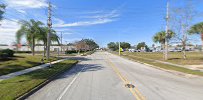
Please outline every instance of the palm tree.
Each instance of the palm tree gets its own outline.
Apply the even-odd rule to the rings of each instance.
[[[19,45],[22,37],[23,36],[25,35],[26,37],[26,39],[30,47],[31,47],[33,57],[35,54],[35,41],[37,37],[38,35],[39,37],[40,30],[40,26],[44,24],[43,23],[39,21],[35,21],[34,19],[29,20],[31,21],[26,21],[24,20],[20,21],[21,27],[16,33],[17,42]]]
[[[203,50],[203,22],[199,22],[201,23],[198,23],[192,26],[189,31],[190,34],[200,34],[201,35],[202,45],[202,52]]]
[[[153,41],[156,43],[160,43],[161,44],[161,48],[163,51],[165,46],[163,45],[165,45],[166,33],[165,31],[161,31],[157,33],[153,36]],[[175,33],[173,31],[169,30],[168,40],[169,39],[170,39],[175,36]],[[164,50],[163,53],[164,55]]]
[[[41,27],[40,30],[40,34],[38,34],[37,40],[40,41],[42,41],[44,45],[44,51],[43,55],[45,58],[47,43],[47,35],[49,31],[48,27]],[[51,31],[50,38],[52,42],[57,42],[59,45],[59,38],[56,34],[56,31],[52,29]]]
[[[160,43],[163,49],[165,43],[166,33],[165,31],[162,31],[157,33],[153,36],[153,41],[156,43]],[[175,33],[174,32],[170,30],[169,33],[168,39],[170,39],[175,36]]]
[[[0,4],[0,22],[3,18],[3,14],[5,13],[5,9],[7,7],[3,4]]]

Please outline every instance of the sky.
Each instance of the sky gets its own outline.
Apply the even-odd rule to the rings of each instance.
[[[166,5],[167,0],[49,0],[53,6],[52,11],[52,15],[53,27],[57,32],[58,35],[63,34],[63,43],[67,43],[76,41],[81,39],[86,38],[94,39],[101,47],[105,47],[109,42],[118,42],[116,41],[128,42],[134,45],[140,42],[145,42],[149,45],[153,45],[152,37],[155,33],[165,29]],[[0,0],[0,3],[3,3],[7,5],[6,12],[4,16],[4,20],[0,22],[1,23],[0,30],[0,44],[10,44],[15,42],[15,32],[20,28],[19,20],[26,20],[33,19],[41,21],[46,24],[47,22],[47,9],[48,5],[47,4],[48,0]],[[203,12],[203,0],[194,0],[194,7],[199,13]],[[171,7],[176,6],[180,6],[187,0],[170,0]],[[202,22],[203,20],[203,14],[194,19],[193,23]],[[200,39],[197,35],[194,40],[197,40],[196,44],[201,44]],[[24,38],[21,43],[26,43]]]

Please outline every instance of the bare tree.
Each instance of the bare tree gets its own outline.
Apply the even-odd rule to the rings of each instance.
[[[176,33],[175,39],[174,39],[176,43],[180,43],[182,47],[183,57],[185,60],[186,58],[186,49],[187,43],[189,40],[187,34],[188,36],[188,32],[192,24],[193,18],[195,17],[196,13],[194,9],[192,0],[188,0],[190,1],[185,1],[185,5],[181,7],[175,7],[172,9],[171,16],[171,22],[172,26],[171,26]]]
[[[86,51],[90,48],[89,47],[84,41],[79,41],[75,42],[75,45],[78,52],[79,53],[82,51]]]

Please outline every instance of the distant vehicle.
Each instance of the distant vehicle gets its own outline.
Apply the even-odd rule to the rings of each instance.
[[[179,49],[173,49],[169,50],[169,52],[181,52],[183,50]]]
[[[137,50],[133,49],[128,49],[129,52],[135,52]]]

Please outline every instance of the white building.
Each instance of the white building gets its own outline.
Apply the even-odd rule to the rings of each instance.
[[[50,51],[55,51],[60,50],[60,52],[62,48],[62,51],[71,50],[76,50],[76,47],[74,46],[70,46],[65,45],[61,46],[50,46]],[[22,47],[18,48],[18,51],[31,51],[31,48],[28,46],[20,46]],[[7,49],[16,50],[16,46],[0,46],[0,49]],[[35,46],[35,51],[43,51],[44,50],[44,46]]]

